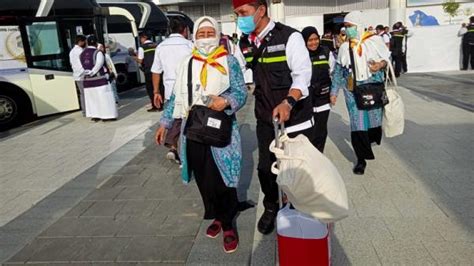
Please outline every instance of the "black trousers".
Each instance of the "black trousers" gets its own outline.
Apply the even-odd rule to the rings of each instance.
[[[84,96],[84,92],[83,81],[81,80],[77,81],[75,81],[76,89],[78,96],[79,100],[80,108],[82,112],[83,116],[85,116],[86,112],[85,100]]]
[[[213,158],[210,146],[195,142],[188,139],[187,142],[187,156],[190,173],[193,172],[204,204],[205,210],[204,219],[215,219],[221,222],[222,226],[225,231],[233,229],[233,221],[237,213],[238,201],[236,188],[231,188],[226,186],[222,178],[218,168]]]
[[[403,73],[404,71],[405,73],[408,72],[407,59],[407,57],[406,52],[402,54],[401,61]]]
[[[469,67],[469,63],[470,61],[471,69],[474,69],[474,45],[469,45],[469,43],[466,43],[462,45],[463,51],[463,69],[468,69]]]
[[[395,54],[397,55],[392,54],[392,59],[394,67],[395,75],[397,77],[399,77],[402,69],[402,57],[401,53],[399,54]]]
[[[257,166],[259,180],[264,197],[263,204],[266,209],[270,209],[277,210],[278,208],[279,195],[278,190],[278,185],[276,181],[277,176],[271,172],[271,165],[277,160],[274,154],[270,152],[269,148],[271,143],[275,138],[274,128],[272,124],[269,124],[260,120],[257,120],[257,126],[256,130],[258,142],[259,155],[258,168]],[[300,134],[303,134],[311,140],[313,135],[314,128],[310,128],[303,131],[287,134],[291,137],[294,137]]]
[[[156,108],[155,104],[154,103],[154,92],[152,78],[152,74],[150,71],[149,73],[145,73],[145,82],[146,90],[151,102],[152,107],[155,108]]]
[[[330,110],[325,111],[317,113],[314,113],[314,117],[315,123],[313,137],[311,143],[322,153],[323,153],[328,133],[327,125],[330,112]]]
[[[351,132],[351,142],[356,155],[358,160],[371,160],[375,159],[372,149],[371,144],[376,143],[380,145],[382,137],[382,128],[377,126],[376,128],[372,128],[367,131],[355,131]]]

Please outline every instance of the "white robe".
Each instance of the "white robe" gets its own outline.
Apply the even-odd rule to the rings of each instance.
[[[84,88],[84,93],[86,108],[86,117],[94,118],[107,119],[116,119],[118,116],[118,111],[116,105],[113,91],[110,84],[101,86],[88,88]]]
[[[118,112],[115,100],[114,93],[110,84],[106,85],[88,88],[84,88],[84,96],[86,108],[86,117],[104,119],[116,119],[118,116]],[[96,63],[94,67],[91,71],[92,76],[96,74],[104,65],[104,57],[102,53],[97,53]]]

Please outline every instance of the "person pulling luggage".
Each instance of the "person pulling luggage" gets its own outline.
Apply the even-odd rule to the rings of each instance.
[[[314,121],[312,115],[312,104],[309,97],[309,88],[312,73],[310,57],[308,53],[300,53],[306,49],[304,40],[298,31],[290,27],[272,20],[268,15],[266,0],[232,0],[234,11],[238,16],[238,26],[243,33],[236,51],[236,56],[244,57],[248,68],[253,70],[255,85],[255,113],[257,121],[257,133],[259,153],[258,175],[262,190],[265,196],[263,202],[265,210],[258,223],[258,229],[263,235],[273,232],[275,219],[279,208],[278,199],[278,185],[276,181],[276,175],[271,172],[271,166],[276,160],[275,156],[269,150],[270,143],[274,140],[273,118],[278,118],[280,123],[285,123],[287,131],[291,137],[300,134],[305,134],[308,138],[312,138]]]

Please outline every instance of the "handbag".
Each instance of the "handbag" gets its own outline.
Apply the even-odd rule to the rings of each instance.
[[[354,78],[353,85],[353,93],[358,110],[370,110],[384,107],[389,101],[385,89],[385,83],[369,83],[358,85],[357,86],[356,71],[354,56],[354,54],[349,44],[349,50],[352,70]]]
[[[232,129],[232,116],[227,115],[224,111],[215,111],[205,106],[197,105],[193,105],[192,76],[192,57],[188,64],[188,81],[187,85],[188,89],[188,103],[191,108],[188,115],[184,130],[184,135],[190,140],[207,145],[218,147],[225,147],[229,145],[231,141]]]
[[[269,149],[275,155],[276,160],[271,167],[271,172],[277,176],[276,181],[280,188],[286,195],[288,200],[297,210],[325,223],[331,223],[342,219],[348,216],[349,212],[349,203],[346,189],[344,181],[334,164],[328,158],[312,145],[308,138],[302,134],[294,138],[290,138],[286,133],[280,133],[285,129],[279,130],[277,123],[274,122],[275,140],[270,144]]]
[[[393,66],[389,61],[386,83],[386,91],[389,102],[388,104],[384,106],[384,117],[382,126],[385,136],[389,138],[397,136],[403,134],[404,130],[405,121],[404,116],[405,115],[404,104],[400,95],[398,92],[398,86],[396,78],[394,72]]]

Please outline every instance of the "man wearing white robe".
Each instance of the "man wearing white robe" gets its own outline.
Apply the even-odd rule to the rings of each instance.
[[[103,53],[97,50],[97,41],[94,35],[87,38],[88,45],[81,54],[81,64],[85,70],[90,70],[90,74],[84,77],[84,91],[86,110],[86,117],[90,117],[95,122],[102,120],[106,121],[111,120],[116,120],[118,116],[118,111],[116,105],[113,91],[106,77],[104,67],[105,59]]]

